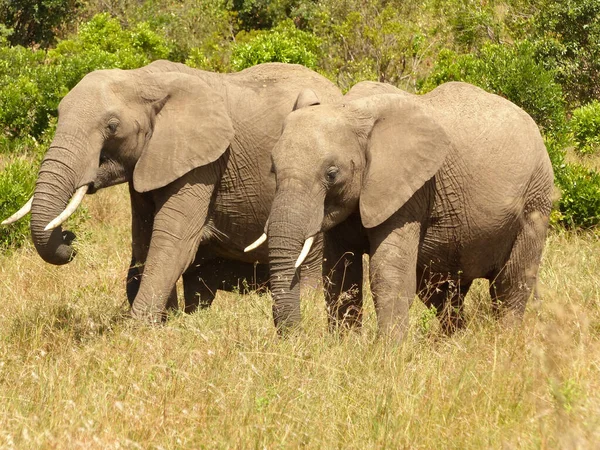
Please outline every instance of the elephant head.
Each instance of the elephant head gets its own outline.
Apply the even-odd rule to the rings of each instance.
[[[307,254],[315,234],[321,231],[325,232],[357,212],[365,229],[377,227],[404,205],[421,186],[435,175],[445,159],[450,147],[446,133],[414,95],[402,93],[361,96],[371,90],[362,88],[348,94],[345,100],[336,104],[311,106],[297,110],[287,117],[281,137],[273,151],[273,169],[276,175],[277,189],[267,227],[275,324],[282,330],[300,320],[299,297],[296,269]]]
[[[69,232],[63,232],[60,225],[76,208],[86,192],[92,193],[101,188],[124,182],[132,182],[136,191],[145,192],[163,187],[194,168],[216,161],[226,151],[233,136],[233,129],[223,99],[199,78],[178,72],[151,73],[142,69],[124,71],[116,69],[95,71],[85,76],[65,97],[59,105],[57,129],[53,140],[41,164],[31,206],[31,232],[36,249],[45,261],[58,265],[68,263],[75,254],[70,244],[74,236]]]

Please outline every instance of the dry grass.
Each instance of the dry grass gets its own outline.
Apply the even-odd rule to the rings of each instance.
[[[54,267],[43,263],[30,246],[0,260],[0,448],[298,448],[447,448],[466,449],[499,448],[596,448],[600,438],[600,255],[600,238],[592,234],[554,234],[550,237],[541,275],[543,301],[529,306],[522,328],[505,330],[489,318],[485,285],[479,284],[469,296],[469,328],[451,338],[440,337],[428,311],[416,302],[412,310],[413,328],[403,348],[387,347],[375,339],[374,314],[370,303],[364,331],[343,338],[326,334],[322,298],[304,298],[304,332],[286,340],[277,339],[272,326],[268,296],[220,294],[212,309],[189,316],[175,315],[166,326],[153,328],[124,320],[124,280],[129,259],[127,202],[123,190],[112,189],[87,200],[91,217],[80,240],[78,256],[70,266]]]

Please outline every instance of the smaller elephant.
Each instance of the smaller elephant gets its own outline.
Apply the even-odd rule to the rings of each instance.
[[[521,318],[528,299],[534,292],[552,204],[553,170],[539,130],[530,116],[509,101],[465,83],[447,83],[420,97],[385,84],[368,82],[357,84],[342,101],[329,105],[312,105],[291,113],[285,122],[283,133],[273,150],[273,168],[278,186],[267,224],[271,280],[276,325],[282,330],[300,321],[297,271],[316,233],[325,232],[323,273],[327,280],[326,293],[330,327],[360,325],[362,310],[362,254],[370,256],[370,281],[380,332],[400,341],[407,329],[409,308],[416,294],[436,307],[445,329],[450,332],[463,324],[463,298],[475,278],[489,279],[493,304],[500,314]]]

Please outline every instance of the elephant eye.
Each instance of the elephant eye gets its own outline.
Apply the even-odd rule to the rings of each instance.
[[[111,120],[110,122],[109,120],[107,127],[109,131],[111,134],[115,134],[117,130],[119,124],[117,120]]]
[[[326,178],[329,183],[333,183],[336,179],[339,173],[339,168],[332,166],[327,169],[326,174]]]

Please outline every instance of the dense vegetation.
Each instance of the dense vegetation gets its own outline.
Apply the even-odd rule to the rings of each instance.
[[[364,79],[384,81],[415,92],[425,92],[448,80],[464,80],[510,99],[530,113],[543,130],[554,166],[557,186],[563,191],[552,218],[555,226],[592,228],[600,223],[600,175],[581,155],[594,154],[600,145],[600,3],[596,0],[343,0],[189,0],[101,0],[44,0],[30,1],[0,0],[0,169],[0,217],[6,217],[30,196],[39,159],[52,137],[58,102],[87,72],[103,68],[135,68],[162,57],[208,70],[235,71],[268,60],[303,64],[326,75],[345,89]],[[0,245],[6,248],[18,245],[27,232],[26,224],[0,229]]]

